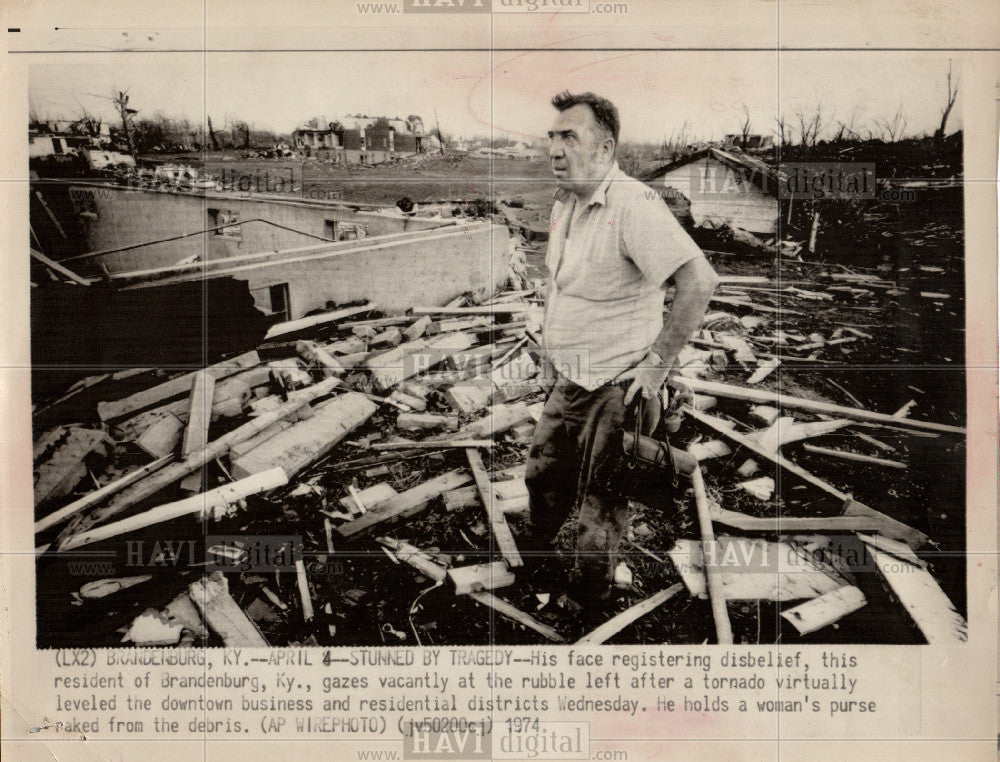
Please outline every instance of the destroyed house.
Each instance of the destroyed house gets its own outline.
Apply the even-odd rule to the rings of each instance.
[[[422,152],[423,124],[419,116],[409,115],[407,119],[359,116],[348,116],[329,123],[323,116],[308,121],[293,132],[295,146],[307,155],[324,161],[343,162],[348,164],[367,163],[379,163],[391,160],[399,154]]]
[[[779,173],[762,160],[742,153],[708,148],[655,169],[641,178],[652,188],[657,190],[677,217],[689,221],[695,227],[711,228],[734,227],[759,235],[774,236],[781,208],[778,199]]]

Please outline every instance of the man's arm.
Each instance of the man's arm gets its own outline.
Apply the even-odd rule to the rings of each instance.
[[[699,326],[706,312],[715,289],[719,282],[719,277],[705,258],[701,257],[689,261],[680,267],[674,275],[675,294],[672,306],[665,320],[663,329],[654,343],[653,349],[668,368],[673,365],[679,353]]]
[[[701,322],[720,278],[705,258],[701,256],[684,263],[674,274],[675,294],[672,306],[664,322],[663,328],[653,346],[653,351],[663,360],[661,365],[643,363],[621,375],[619,379],[634,379],[623,399],[626,405],[631,402],[636,393],[641,392],[646,399],[652,398],[663,384],[679,353]]]

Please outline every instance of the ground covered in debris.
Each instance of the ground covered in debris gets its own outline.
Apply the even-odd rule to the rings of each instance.
[[[115,646],[125,638],[137,644],[266,642],[272,645],[470,644],[572,641],[656,595],[656,606],[600,636],[616,643],[700,643],[717,638],[698,546],[701,538],[695,496],[684,476],[675,499],[634,505],[613,595],[599,606],[573,596],[572,520],[563,531],[561,550],[540,564],[517,565],[526,504],[521,467],[544,395],[536,343],[542,244],[525,243],[512,287],[500,294],[467,294],[442,310],[384,317],[360,305],[344,305],[309,324],[287,325],[251,352],[209,368],[215,391],[195,414],[196,368],[167,366],[94,375],[50,399],[36,399],[35,440],[38,571],[39,646]],[[699,453],[716,538],[736,550],[721,570],[734,642],[925,642],[960,632],[965,611],[965,449],[964,264],[961,205],[949,197],[938,202],[869,209],[863,267],[783,259],[726,245],[716,236],[699,240],[724,278],[701,329],[682,356],[674,387],[694,394],[671,445]],[[74,547],[73,536],[263,474],[263,465],[283,464],[288,484],[217,495],[168,518]],[[741,389],[897,416],[893,421],[848,412],[741,398]],[[837,616],[812,632],[801,632],[788,611],[812,600]],[[882,566],[893,561],[925,586],[916,595]],[[201,453],[201,462],[152,490],[143,487]],[[804,559],[802,567],[775,570],[761,562],[774,555]],[[788,530],[781,520],[816,519],[809,529]],[[303,563],[295,567],[282,553],[299,543]],[[277,558],[252,557],[257,536]],[[122,488],[114,483],[144,467],[149,472]],[[847,517],[864,530],[843,529],[835,520]],[[481,565],[469,577],[447,572]],[[470,197],[458,176],[455,197]],[[46,521],[69,506],[65,519]]]

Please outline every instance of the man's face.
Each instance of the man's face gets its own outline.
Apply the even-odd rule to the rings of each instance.
[[[598,125],[589,105],[577,104],[559,113],[549,133],[550,143],[549,149],[550,165],[559,188],[571,191],[585,191],[605,175],[613,155],[613,139]]]

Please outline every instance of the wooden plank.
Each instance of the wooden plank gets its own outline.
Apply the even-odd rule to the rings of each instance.
[[[488,408],[484,416],[461,428],[452,438],[489,438],[504,433],[518,424],[534,420],[526,403],[496,404]]]
[[[743,513],[716,507],[711,512],[711,521],[746,532],[763,532],[779,534],[822,533],[871,532],[879,532],[883,527],[883,522],[876,518],[842,516],[820,517],[754,517]]]
[[[458,428],[458,419],[453,415],[443,415],[431,413],[416,413],[401,413],[397,418],[397,425],[400,429],[407,430],[420,430],[428,428],[436,428],[443,427],[454,430]]]
[[[494,441],[487,439],[459,439],[455,440],[439,439],[418,441],[400,441],[373,443],[369,448],[375,451],[389,451],[413,449],[445,449],[477,447],[493,447]]]
[[[284,404],[277,410],[254,419],[210,443],[206,448],[179,462],[173,463],[119,493],[113,501],[103,508],[96,510],[86,517],[78,516],[68,525],[58,539],[62,542],[75,532],[83,531],[126,510],[133,505],[153,495],[160,490],[174,483],[206,463],[226,453],[232,445],[245,441],[269,426],[308,404],[312,400],[329,394],[340,382],[336,379],[330,379],[313,386],[300,397]]]
[[[33,248],[29,248],[31,257],[35,258],[49,268],[63,275],[76,284],[86,286],[90,285],[93,281],[84,278],[62,265],[47,257],[40,252]],[[48,210],[47,206],[44,207]]]
[[[706,587],[712,610],[718,645],[733,644],[733,635],[721,579],[715,563],[706,563],[703,568],[706,579]],[[716,546],[710,515],[710,509],[700,466],[695,466],[691,473],[704,557],[708,558],[710,553]]]
[[[219,570],[209,575],[201,578],[190,585],[188,593],[210,628],[217,633],[227,647],[267,647],[268,643],[253,623],[239,607],[228,592],[228,581]]]
[[[887,553],[870,543],[865,543],[874,561],[891,589],[926,639],[929,644],[945,644],[966,642],[968,636],[966,623],[928,570],[916,564],[901,568],[900,558],[918,558],[904,543],[896,543],[895,553]]]
[[[762,389],[749,389],[728,384],[693,378],[671,381],[674,386],[690,388],[693,392],[708,394],[760,404],[772,405],[779,408],[804,410],[816,413],[823,413],[841,418],[893,425],[943,433],[965,434],[965,428],[911,419],[897,419],[891,415],[838,405],[833,403],[811,400]]]
[[[278,466],[269,470],[188,498],[156,507],[125,519],[74,534],[66,539],[60,546],[60,551],[66,551],[188,515],[195,515],[204,518],[217,518],[217,513],[226,509],[248,496],[287,484],[287,476]]]
[[[376,411],[377,406],[363,395],[355,392],[348,392],[319,405],[314,408],[314,415],[277,434],[254,449],[232,460],[232,474],[237,479],[266,470],[276,465],[282,467],[290,477],[327,453],[352,431],[366,421]]]
[[[304,563],[300,558],[295,561],[297,585],[300,596],[304,621],[309,623],[314,617],[314,611],[309,590],[308,579],[305,568]]]
[[[850,425],[850,421],[840,420],[819,421],[806,423],[796,422],[794,418],[788,417],[779,417],[769,428],[759,433],[755,432],[748,435],[748,438],[754,439],[760,447],[770,452],[778,452],[779,448],[791,443],[812,437],[828,435]]]
[[[498,613],[540,634],[551,642],[565,642],[564,638],[554,629],[540,622],[511,604],[486,591],[469,593],[468,597],[492,609]],[[446,580],[447,570],[435,562],[424,552],[406,542],[382,536],[378,541],[387,547],[391,548],[398,558],[412,566],[426,576],[438,582]]]
[[[454,511],[474,506],[478,504],[478,489],[473,485],[444,492],[441,496],[447,511]]]
[[[204,448],[207,444],[215,391],[215,377],[208,373],[200,372],[195,375],[192,387],[188,415],[188,423],[183,436],[181,447],[181,457],[185,458],[195,452]],[[192,472],[180,482],[181,489],[193,492],[201,492],[204,486],[204,468]]]
[[[566,640],[553,628],[540,622],[511,604],[489,592],[484,591],[471,593],[468,597],[490,608],[500,614],[538,633],[550,641],[562,643]]]
[[[929,539],[921,532],[854,500],[847,494],[811,474],[780,454],[768,452],[747,437],[734,431],[727,423],[713,416],[685,407],[687,414],[752,452],[774,463],[808,483],[835,497],[844,504],[844,515],[861,515],[878,517],[884,521],[882,533],[894,539],[900,539],[915,547],[920,547]]]
[[[501,552],[509,565],[515,568],[523,566],[523,561],[518,551],[517,546],[503,511],[496,504],[496,496],[479,452],[474,448],[466,448],[466,455],[482,500],[489,518],[494,538]]]
[[[758,363],[757,369],[747,379],[747,384],[756,384],[761,382],[780,365],[780,359],[772,357]]]
[[[515,582],[515,577],[505,562],[501,561],[460,567],[449,567],[448,576],[455,588],[456,595],[462,595],[485,590],[491,590],[510,585]]]
[[[719,537],[712,551],[725,600],[762,600],[785,601],[815,598],[844,586],[848,582],[832,567],[822,566],[808,554],[800,553],[790,545],[749,538]],[[692,596],[703,598],[707,596],[707,585],[704,572],[704,557],[700,543],[692,540],[679,540],[668,554]]]
[[[472,337],[465,333],[457,332],[435,337],[431,339],[420,339],[400,345],[389,351],[365,360],[365,365],[372,373],[376,388],[387,391],[401,382],[438,364],[453,354],[470,348],[474,343]]]
[[[358,492],[362,503],[366,508],[376,506],[380,503],[397,496],[400,493],[390,484],[385,482],[373,485]],[[348,511],[358,511],[358,506],[353,494],[340,499],[339,504]]]
[[[159,458],[167,456],[173,453],[182,439],[185,426],[178,417],[172,414],[167,414],[143,432],[135,441],[135,445],[154,458]]]
[[[326,378],[343,374],[345,369],[341,363],[327,352],[325,348],[315,342],[306,340],[298,340],[296,344],[296,351],[306,362],[320,369]]]
[[[908,468],[906,464],[901,462],[845,451],[813,445],[806,442],[802,447],[809,452],[854,462],[858,462],[902,470],[906,470]]]
[[[413,315],[426,315],[465,316],[472,315],[517,314],[530,311],[533,305],[529,302],[521,302],[523,303],[486,305],[469,307],[418,307],[413,310]]]
[[[373,309],[366,302],[366,304],[323,313],[277,324],[271,327],[265,335],[265,340],[272,340],[279,337],[324,324],[341,320]]]
[[[583,644],[596,645],[604,643],[623,629],[657,608],[684,589],[684,583],[677,583],[654,594],[623,611],[578,640],[575,644]]]
[[[166,456],[146,465],[88,494],[76,501],[46,516],[35,523],[35,534],[40,533],[59,524],[73,516],[89,508],[166,465],[174,458]]]
[[[217,380],[229,377],[246,369],[260,364],[261,360],[256,351],[251,351],[200,370],[194,371],[116,401],[98,403],[98,414],[102,421],[110,421],[154,406],[177,397],[186,397],[190,394],[195,377],[200,373],[207,373]]]
[[[459,471],[450,471],[421,484],[373,507],[365,514],[359,518],[336,527],[338,533],[345,538],[355,537],[370,530],[376,526],[413,515],[426,507],[430,501],[444,492],[464,486],[472,480],[470,476]]]
[[[812,633],[832,624],[865,606],[867,601],[862,591],[857,587],[848,585],[781,612],[781,616],[793,625],[801,635]]]

